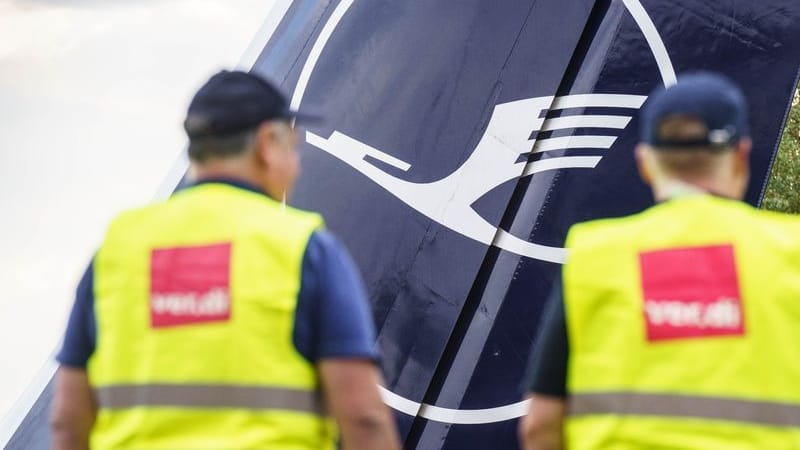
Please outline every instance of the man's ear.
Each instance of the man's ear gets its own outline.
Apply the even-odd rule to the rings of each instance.
[[[743,138],[738,143],[735,151],[733,165],[734,177],[739,185],[737,189],[741,198],[743,198],[746,192],[750,176],[750,159],[749,159],[752,147],[752,140],[749,138]]]
[[[651,173],[650,162],[649,160],[651,155],[649,153],[651,150],[646,144],[638,144],[635,149],[635,158],[639,175],[643,182],[649,186],[652,186],[653,174]]]
[[[737,163],[742,164],[747,167],[749,167],[749,158],[752,148],[752,140],[749,138],[742,138],[739,142],[735,151],[737,159]]]
[[[274,131],[272,123],[264,122],[258,126],[255,136],[255,144],[256,148],[255,155],[259,163],[265,165],[269,165],[273,152]]]

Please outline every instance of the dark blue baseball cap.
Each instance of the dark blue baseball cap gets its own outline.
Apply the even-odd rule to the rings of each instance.
[[[263,122],[273,120],[301,120],[312,118],[290,110],[285,96],[271,83],[258,75],[248,72],[223,70],[211,77],[197,92],[189,105],[184,127],[189,137],[194,138],[213,136],[225,136],[252,129]]]
[[[732,148],[743,138],[749,137],[749,130],[747,104],[744,95],[736,84],[726,77],[710,72],[697,72],[678,77],[677,83],[670,87],[657,89],[649,98],[643,108],[640,119],[641,141],[659,150],[699,148]],[[677,117],[687,117],[704,125],[705,129],[703,133],[680,139],[663,135],[662,126],[665,120]]]

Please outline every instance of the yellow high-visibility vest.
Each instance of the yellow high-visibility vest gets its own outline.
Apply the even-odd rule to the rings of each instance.
[[[570,255],[563,269],[564,296],[570,353],[567,386],[569,395],[565,437],[568,449],[800,449],[800,221],[794,217],[757,210],[745,204],[708,195],[697,195],[670,200],[631,217],[593,221],[574,226],[566,240]]]
[[[96,350],[88,362],[88,374],[99,408],[91,436],[92,449],[213,449],[262,448],[291,450],[333,448],[337,431],[322,409],[317,377],[313,366],[296,351],[292,338],[303,256],[311,234],[323,225],[320,215],[287,208],[261,194],[222,183],[205,183],[180,191],[165,202],[124,213],[114,220],[94,261],[94,287],[97,334]]]

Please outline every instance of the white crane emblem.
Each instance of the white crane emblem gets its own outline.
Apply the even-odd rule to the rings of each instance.
[[[516,237],[488,222],[472,208],[472,204],[489,191],[507,181],[547,170],[577,168],[594,168],[603,156],[564,156],[541,159],[533,162],[520,161],[520,155],[570,149],[610,149],[618,137],[611,135],[591,135],[541,138],[529,138],[534,131],[550,131],[583,128],[623,130],[631,120],[630,113],[617,115],[574,115],[544,119],[545,113],[555,110],[598,107],[631,110],[639,109],[647,97],[634,95],[604,94],[588,94],[557,97],[535,97],[496,105],[484,134],[469,158],[451,174],[439,180],[427,183],[415,183],[395,177],[364,158],[368,156],[404,171],[410,168],[410,164],[335,130],[327,139],[310,132],[306,134],[307,142],[345,162],[391,193],[412,208],[455,232],[487,245],[493,245],[510,252],[545,261],[562,263],[566,254],[563,248],[540,245]]]

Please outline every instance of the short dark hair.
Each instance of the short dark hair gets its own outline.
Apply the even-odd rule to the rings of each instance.
[[[256,129],[249,129],[240,132],[218,136],[204,136],[191,138],[188,147],[188,155],[191,160],[197,162],[203,162],[213,158],[224,158],[242,155],[253,147],[256,137]]]
[[[730,145],[700,145],[683,148],[663,148],[653,147],[654,154],[661,167],[669,173],[675,175],[702,177],[713,173],[720,161],[720,156],[736,149],[736,144]],[[673,115],[662,120],[657,132],[661,138],[670,141],[688,141],[697,140],[708,133],[707,125],[700,120],[690,115]]]
[[[652,152],[661,168],[671,175],[676,176],[705,177],[713,173],[719,165],[722,158],[731,153],[723,151],[715,150],[679,149],[680,150],[660,151]]]
[[[708,135],[709,131],[706,124],[701,120],[693,116],[681,114],[665,117],[658,126],[657,132],[661,139],[674,142],[702,142],[703,137]],[[725,151],[735,150],[739,141],[728,143],[715,145],[711,144],[699,144],[692,146],[686,146],[674,148],[666,147],[652,147],[656,150],[661,152],[678,151],[685,149],[715,153]]]

